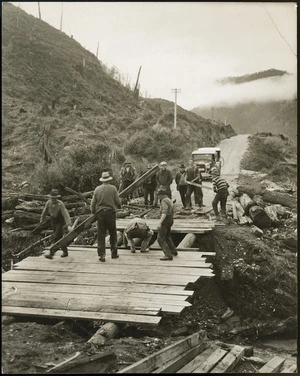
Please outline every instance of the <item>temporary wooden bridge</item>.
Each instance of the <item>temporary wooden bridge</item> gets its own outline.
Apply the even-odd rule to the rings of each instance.
[[[148,253],[138,253],[132,254],[129,249],[119,248],[119,259],[111,259],[109,248],[105,263],[99,263],[96,246],[74,246],[69,246],[69,256],[65,258],[60,258],[60,251],[56,253],[52,260],[45,259],[43,255],[36,257],[29,257],[15,264],[12,270],[2,274],[2,314],[40,316],[62,318],[87,319],[116,322],[157,325],[161,319],[163,314],[178,314],[192,304],[186,300],[193,295],[193,291],[189,290],[199,278],[210,277],[214,276],[210,263],[206,262],[207,256],[213,256],[214,252],[201,252],[196,248],[180,249],[172,261],[163,261],[159,259],[163,254],[159,248],[155,247]],[[182,221],[176,219],[171,232],[200,234],[210,231],[213,227],[213,222],[194,220]],[[128,219],[119,219],[117,223],[117,228],[122,231],[128,223]],[[150,228],[157,229],[158,220],[147,220]]]

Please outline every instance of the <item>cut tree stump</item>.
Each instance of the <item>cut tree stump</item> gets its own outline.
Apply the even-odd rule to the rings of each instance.
[[[107,340],[113,338],[118,334],[120,329],[118,325],[114,323],[108,322],[101,327],[87,342],[92,344],[101,345],[106,344]]]

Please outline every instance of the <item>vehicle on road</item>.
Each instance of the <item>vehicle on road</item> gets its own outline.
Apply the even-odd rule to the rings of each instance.
[[[217,147],[203,147],[205,148],[200,148],[192,152],[192,160],[199,165],[203,180],[211,180],[212,178],[211,174],[210,173],[211,168],[214,167],[216,161],[218,160],[221,162],[221,166],[223,166],[224,162],[223,158],[221,156],[221,149]]]

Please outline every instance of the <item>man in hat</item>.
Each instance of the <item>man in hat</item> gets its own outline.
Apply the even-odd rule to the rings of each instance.
[[[93,214],[97,212],[97,239],[98,243],[97,248],[98,255],[101,262],[105,262],[106,249],[105,244],[105,240],[106,232],[108,231],[110,236],[111,254],[111,258],[115,259],[119,257],[117,250],[117,241],[116,218],[116,214],[117,208],[121,208],[121,204],[116,187],[108,183],[113,179],[108,172],[103,172],[101,177],[99,180],[103,184],[95,188],[91,203],[91,213]]]
[[[229,185],[224,179],[219,176],[219,172],[217,168],[213,167],[211,171],[213,187],[214,192],[216,192],[216,194],[212,202],[212,206],[214,211],[215,216],[218,218],[219,213],[218,210],[218,204],[220,201],[221,211],[221,215],[225,217],[226,217],[226,207],[227,197],[229,193],[228,190]]]
[[[125,242],[125,244],[127,240],[130,247],[132,253],[136,252],[135,244],[133,240],[133,239],[137,238],[142,239],[141,249],[141,253],[145,253],[150,251],[148,247],[150,242],[153,235],[153,231],[149,228],[145,220],[139,217],[136,217],[132,219],[124,230]]]
[[[173,256],[176,256],[177,254],[176,248],[172,240],[171,235],[171,228],[173,224],[173,217],[174,211],[173,204],[172,200],[168,197],[168,193],[166,189],[160,188],[157,192],[158,198],[160,201],[160,212],[161,216],[160,221],[158,227],[158,234],[157,238],[158,242],[162,249],[165,255],[165,256],[159,259],[163,261],[169,260],[173,260]]]
[[[160,170],[156,175],[157,188],[162,187],[164,187],[167,192],[167,196],[171,199],[171,191],[170,186],[173,180],[171,172],[167,168],[167,163],[163,160],[160,164]],[[154,206],[157,206],[158,201],[157,192],[156,190],[154,200]]]
[[[186,172],[185,167],[183,163],[181,163],[180,168],[180,170],[176,173],[175,180],[177,186],[177,190],[178,190],[180,194],[183,207],[184,208],[186,208],[186,194],[188,185],[186,182]]]
[[[150,206],[152,206],[154,201],[154,193],[156,186],[156,178],[155,174],[154,174],[143,183],[144,197],[144,204],[146,205],[150,204]],[[147,167],[148,171],[153,167],[149,163]],[[148,198],[150,198],[150,201],[148,201]]]
[[[133,183],[136,177],[136,171],[134,167],[132,165],[130,161],[126,161],[121,169],[120,174],[120,179],[121,177],[119,192],[123,191],[125,189]],[[129,196],[130,200],[132,198],[132,194],[130,194]]]
[[[195,186],[195,188],[197,200],[196,205],[197,203],[200,209],[202,206],[206,206],[203,203],[203,192],[201,187],[197,186]],[[200,185],[202,185],[202,176],[200,167],[202,163],[198,162],[196,164],[197,172],[197,176],[195,180],[194,178],[194,182]]]
[[[199,168],[196,167],[192,158],[189,162],[189,166],[186,170],[186,179],[188,182],[200,184],[201,180],[201,178],[199,174]],[[190,209],[192,208],[192,200],[191,198],[193,192],[194,194],[194,198],[195,204],[199,205],[199,196],[198,198],[199,191],[196,186],[189,184],[188,184],[186,196],[186,200],[187,208]]]
[[[51,219],[51,225],[53,230],[52,241],[53,245],[55,243],[63,237],[64,227],[65,223],[68,227],[68,231],[72,230],[70,217],[68,212],[63,202],[59,200],[60,196],[57,189],[52,189],[49,195],[49,199],[46,203],[41,215],[40,222],[44,221],[47,215],[49,215]],[[68,251],[67,247],[62,247],[63,253],[60,257],[68,257]],[[49,259],[52,259],[56,251],[51,251],[44,256]]]

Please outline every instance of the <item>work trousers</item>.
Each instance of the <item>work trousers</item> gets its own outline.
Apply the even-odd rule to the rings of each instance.
[[[218,203],[220,202],[221,209],[221,213],[222,215],[226,215],[226,206],[227,198],[228,194],[229,194],[227,189],[220,190],[222,191],[217,192],[212,202],[212,206],[215,214],[217,217],[219,213],[218,210]]]
[[[102,209],[97,215],[97,238],[98,244],[97,249],[98,257],[105,256],[106,252],[105,242],[106,232],[108,231],[110,236],[111,256],[117,255],[117,241],[116,218],[116,213],[111,209]]]
[[[132,181],[122,181],[119,189],[119,192],[122,192],[124,190],[134,182]],[[130,199],[132,199],[133,195],[133,192],[131,192],[127,197]]]
[[[144,252],[149,246],[151,239],[153,235],[153,231],[150,229],[146,230],[137,228],[130,231],[126,234],[125,235],[127,239],[130,246],[131,250],[135,250],[135,244],[133,240],[135,238],[142,239],[141,250],[141,252]]]
[[[173,224],[173,217],[171,216],[167,216],[163,222],[158,232],[157,240],[164,253],[166,257],[173,257],[173,253],[177,250],[172,240],[171,235],[171,228]]]
[[[53,231],[52,237],[52,241],[53,245],[55,243],[63,237],[64,233],[63,229],[64,229],[65,222],[64,222],[63,218],[62,218],[58,220],[54,218],[51,218],[51,224]],[[67,252],[68,250],[66,246],[61,248],[64,252]],[[53,255],[56,252],[52,252]]]
[[[195,187],[195,193],[196,191],[195,199],[195,203],[200,207],[202,207],[203,203],[203,192],[201,187]],[[197,197],[197,201],[196,203],[196,199]]]
[[[191,197],[193,192],[194,192],[194,196],[195,204],[198,205],[199,205],[199,200],[198,196],[199,192],[197,189],[198,187],[192,185],[188,185],[187,189],[186,198],[186,203],[188,208],[191,208],[192,206],[192,202]]]
[[[186,197],[187,189],[187,185],[178,185],[178,190],[180,194],[182,203],[185,208],[186,206]]]
[[[154,199],[154,191],[155,189],[153,187],[149,186],[146,185],[144,188],[144,201],[145,205],[148,205],[148,203],[151,205],[153,205]],[[149,203],[148,198],[150,195],[150,201]]]

